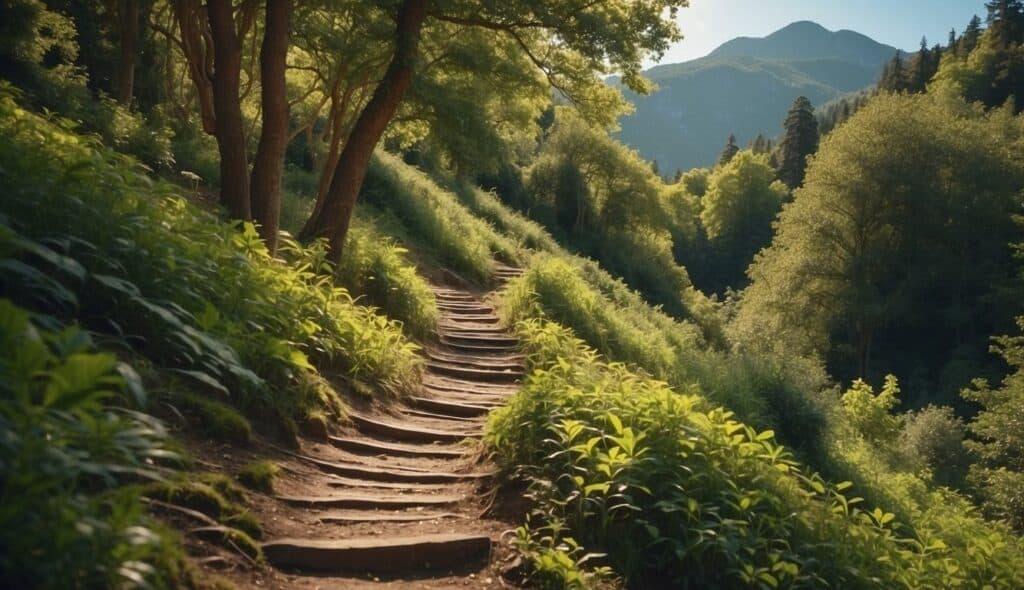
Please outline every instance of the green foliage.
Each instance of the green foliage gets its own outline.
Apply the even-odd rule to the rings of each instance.
[[[935,92],[952,94],[971,102],[979,102],[989,108],[998,107],[1005,104],[1017,114],[1024,108],[1024,27],[1024,19],[1018,9],[1017,15],[992,13],[988,29],[978,35],[975,30],[976,40],[958,52],[946,52],[929,89]]]
[[[918,473],[928,471],[937,484],[962,488],[970,460],[963,443],[967,433],[963,420],[956,416],[952,408],[929,405],[919,411],[906,414],[898,442],[898,450],[908,469]]]
[[[1024,417],[1024,336],[1004,336],[996,339],[994,350],[1008,363],[1013,372],[1004,379],[999,388],[993,388],[984,380],[975,381],[973,388],[964,390],[962,394],[966,399],[978,404],[983,408],[968,426],[973,438],[965,443],[978,461],[970,469],[970,481],[979,488],[984,508],[989,514],[1008,521],[1017,531],[1024,531]],[[1018,318],[1018,324],[1024,328],[1024,320]]]
[[[438,312],[434,295],[425,279],[418,274],[407,258],[408,251],[379,229],[376,222],[365,207],[357,210],[356,217],[347,237],[344,253],[335,270],[336,281],[345,288],[362,303],[379,307],[391,318],[401,321],[407,333],[424,339],[430,335],[438,320]]]
[[[238,472],[237,477],[240,482],[248,488],[269,494],[273,493],[274,482],[280,471],[280,466],[270,461],[263,460],[250,463],[246,465]]]
[[[0,524],[0,547],[0,577],[14,588],[175,587],[183,558],[178,542],[143,514],[138,492],[125,484],[160,478],[165,470],[159,466],[178,457],[169,447],[165,430],[158,420],[139,412],[112,406],[117,403],[142,404],[146,398],[134,370],[107,353],[97,353],[89,336],[76,328],[53,330],[36,328],[26,312],[5,299],[0,300]]]
[[[949,398],[962,383],[943,384],[949,389],[936,393],[938,378],[963,350],[983,351],[985,335],[1005,329],[1018,306],[1009,272],[1013,260],[1009,245],[1018,231],[1011,217],[1019,209],[1024,170],[1021,159],[1011,155],[1024,137],[1024,120],[1001,111],[984,114],[956,99],[929,95],[879,95],[828,136],[808,168],[805,184],[781,213],[772,245],[760,253],[748,271],[752,284],[744,293],[730,334],[743,346],[825,356],[836,378],[881,378],[878,359],[886,359],[885,370],[905,375],[911,391],[927,399],[907,400],[912,405]]]
[[[522,253],[518,244],[466,210],[455,195],[441,188],[421,172],[403,163],[395,156],[378,151],[362,189],[361,199],[383,211],[392,213],[407,230],[405,237],[413,243],[421,256],[430,256],[439,263],[465,275],[469,279],[483,283],[489,282],[493,271],[493,261],[495,257],[507,263],[518,264],[522,259]]]
[[[745,282],[744,272],[756,253],[771,241],[773,222],[788,194],[784,185],[778,181],[766,155],[756,155],[747,150],[739,152],[726,163],[716,168],[709,178],[707,192],[701,200],[700,220],[708,238],[709,254],[701,270],[704,277],[702,287],[708,291],[721,292],[727,287],[742,288]]]
[[[89,318],[95,329],[120,340],[197,387],[231,397],[231,402],[251,414],[287,423],[316,406],[338,413],[338,399],[326,399],[309,384],[317,366],[394,391],[408,390],[416,382],[419,364],[414,345],[404,339],[399,325],[354,302],[346,291],[332,286],[331,267],[324,262],[325,248],[319,242],[305,249],[286,239],[279,252],[283,260],[271,258],[251,225],[231,227],[186,202],[167,184],[153,182],[135,163],[16,106],[9,97],[0,97],[0,176],[8,190],[0,207],[0,250],[5,258],[4,288],[19,300],[59,316]]]
[[[733,419],[731,412],[709,408],[696,393],[678,394],[662,383],[631,373],[623,364],[607,364],[562,327],[530,321],[519,326],[531,351],[531,370],[520,391],[507,406],[491,414],[486,437],[503,469],[517,473],[530,483],[529,493],[550,526],[541,533],[551,537],[540,547],[580,547],[580,554],[599,552],[630,587],[824,587],[867,588],[970,587],[984,583],[1008,588],[1020,583],[1020,554],[1016,541],[992,530],[964,541],[924,527],[908,537],[891,514],[880,508],[864,509],[861,499],[845,495],[849,482],[833,486],[807,471],[774,441],[773,431],[758,432]],[[979,535],[979,523],[972,523],[970,534]]]
[[[857,436],[861,436],[869,442],[880,445],[893,443],[901,426],[900,421],[890,413],[900,401],[896,398],[900,391],[897,380],[893,375],[887,375],[884,385],[877,395],[870,385],[859,379],[853,382],[850,389],[841,396],[841,405],[843,412],[843,424],[851,429]]]
[[[778,174],[780,180],[792,189],[802,185],[808,156],[812,155],[817,150],[819,135],[817,121],[814,115],[814,108],[806,97],[801,96],[796,98],[784,121],[784,134],[779,146],[781,156]]]
[[[571,329],[588,344],[612,360],[623,362],[683,389],[700,382],[709,398],[737,413],[748,423],[777,430],[785,441],[808,453],[819,453],[827,418],[823,401],[817,393],[823,387],[824,377],[812,362],[780,355],[729,354],[708,348],[702,334],[715,332],[706,327],[703,331],[690,322],[675,320],[646,304],[643,299],[590,264],[575,263],[570,259],[539,255],[534,257],[524,276],[510,283],[498,308],[507,323],[540,318],[558,322]],[[715,310],[706,310],[706,316],[714,317]],[[709,319],[704,325],[710,327],[714,321]]]
[[[684,318],[688,315],[681,296],[691,285],[686,269],[676,264],[672,254],[673,236],[685,233],[693,218],[679,218],[680,208],[665,197],[666,187],[637,153],[611,138],[602,130],[591,127],[567,108],[559,108],[553,125],[544,140],[539,154],[526,173],[531,200],[528,206],[535,217],[550,229],[565,237],[568,245],[586,255],[600,260],[603,266],[674,316]]]

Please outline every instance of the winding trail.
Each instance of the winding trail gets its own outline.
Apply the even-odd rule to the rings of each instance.
[[[282,587],[313,588],[447,588],[457,585],[479,588],[503,587],[496,558],[500,534],[516,524],[491,515],[488,498],[483,495],[494,466],[482,458],[482,432],[487,413],[517,391],[524,367],[517,340],[501,323],[493,308],[481,297],[465,289],[434,286],[441,315],[436,342],[425,346],[426,367],[420,393],[384,410],[368,405],[351,413],[353,429],[320,445],[304,445],[300,458],[323,474],[310,485],[275,496],[286,509],[309,511],[317,526],[315,536],[291,536],[269,540],[262,546],[266,557],[290,581]],[[498,277],[505,280],[518,275],[520,270],[499,265]]]

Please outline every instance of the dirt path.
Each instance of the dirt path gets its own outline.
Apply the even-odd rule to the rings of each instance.
[[[492,516],[488,494],[493,466],[481,457],[481,438],[486,414],[516,391],[524,370],[517,340],[500,324],[494,309],[481,298],[463,289],[434,287],[441,313],[437,342],[425,348],[427,365],[420,394],[386,411],[368,406],[352,412],[352,430],[330,438],[329,444],[305,443],[295,456],[291,474],[261,512],[275,514],[264,525],[269,540],[262,547],[274,573],[251,582],[272,588],[487,588],[504,588],[500,536],[517,524]],[[515,274],[515,269],[501,269],[503,279]]]

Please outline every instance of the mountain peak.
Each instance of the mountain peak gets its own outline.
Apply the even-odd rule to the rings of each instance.
[[[792,23],[762,38],[740,37],[726,42],[713,51],[709,56],[716,57],[752,57],[762,59],[791,60],[835,58],[854,61],[865,64],[887,60],[896,52],[896,48],[879,43],[866,36],[846,30],[831,31],[816,22],[804,20]]]

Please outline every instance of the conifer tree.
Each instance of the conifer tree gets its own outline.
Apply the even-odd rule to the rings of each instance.
[[[786,117],[784,125],[785,130],[783,138],[779,146],[780,150],[780,163],[778,169],[778,176],[791,190],[799,187],[803,182],[807,156],[814,153],[818,146],[818,126],[813,107],[806,97],[800,96],[794,102]]]
[[[739,150],[739,148],[736,143],[736,138],[734,134],[730,134],[728,138],[726,146],[723,148],[717,165],[720,167],[729,163]]]
[[[981,33],[981,19],[975,14],[969,22],[962,35],[958,44],[957,51],[960,56],[964,57],[970,54],[976,46]]]

